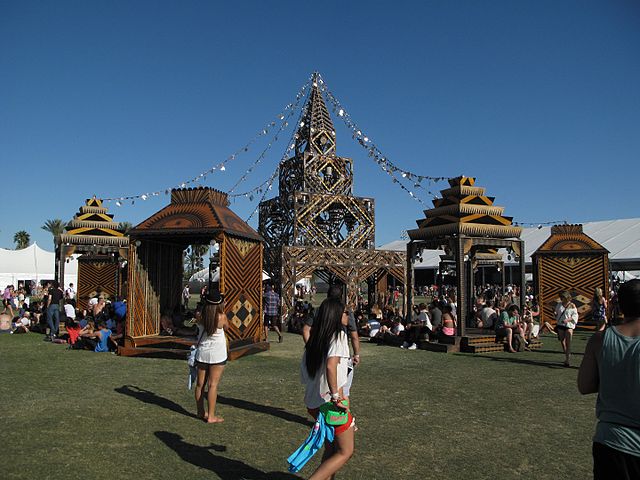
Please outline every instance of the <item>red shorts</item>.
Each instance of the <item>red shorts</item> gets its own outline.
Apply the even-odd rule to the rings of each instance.
[[[346,421],[345,424],[338,426],[334,426],[335,432],[335,436],[339,436],[346,431],[352,426],[354,422],[354,418],[349,410],[348,415],[347,423]],[[319,408],[312,409],[308,408],[307,409],[308,412],[316,421],[319,413]]]

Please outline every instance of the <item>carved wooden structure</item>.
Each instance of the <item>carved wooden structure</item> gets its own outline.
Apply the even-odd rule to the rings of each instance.
[[[372,285],[390,273],[402,282],[404,278],[405,261],[402,253],[374,250],[375,234],[374,199],[353,196],[353,164],[351,159],[337,156],[335,129],[315,79],[295,137],[295,155],[281,164],[279,178],[279,195],[259,204],[259,230],[265,240],[265,269],[276,285],[280,284],[284,315],[294,302],[294,287],[297,280],[314,272],[330,282],[336,277],[347,285],[347,301],[355,305],[358,284],[366,280]]]
[[[441,191],[442,198],[433,199],[434,208],[425,210],[425,218],[417,221],[418,228],[407,232],[411,241],[407,246],[407,256],[409,263],[424,249],[443,249],[446,254],[443,260],[451,263],[456,272],[457,286],[458,322],[457,336],[465,335],[465,323],[470,311],[469,295],[473,290],[473,272],[480,265],[501,264],[503,256],[497,252],[500,247],[512,250],[519,259],[521,276],[520,285],[525,286],[524,241],[519,239],[523,228],[512,225],[512,217],[503,216],[504,208],[493,204],[494,197],[485,196],[485,188],[475,186],[475,178],[462,176],[448,180],[450,187]],[[412,284],[412,269],[408,268],[407,285]],[[521,287],[521,304],[524,304],[525,289]]]
[[[119,223],[113,221],[113,215],[108,213],[101,200],[94,196],[85,203],[65,228],[66,232],[59,236],[56,240],[56,278],[64,280],[64,269],[67,258],[73,254],[82,254],[78,259],[77,304],[78,308],[85,308],[90,297],[100,288],[107,297],[113,298],[125,294],[126,270],[122,266],[128,254],[129,238],[124,236],[124,227]]]
[[[579,317],[578,327],[594,328],[596,323],[591,319],[592,302],[595,287],[602,288],[606,296],[609,290],[609,269],[608,250],[584,233],[581,224],[575,225],[559,225],[551,227],[551,236],[532,254],[534,281],[541,308],[541,320],[555,324],[555,307],[559,299],[559,294],[564,290],[571,292],[574,303],[578,309]]]
[[[214,239],[220,246],[220,290],[225,294],[225,310],[230,326],[227,335],[229,342],[229,357],[233,359],[245,354],[268,349],[268,343],[263,341],[262,298],[262,275],[263,249],[261,236],[229,209],[227,194],[210,188],[172,189],[170,204],[131,230],[128,309],[125,346],[119,350],[124,354],[151,353],[153,344],[165,344],[173,337],[160,337],[160,314],[165,311],[171,311],[180,304],[183,280],[183,265],[182,258],[184,249],[193,244],[209,244]]]

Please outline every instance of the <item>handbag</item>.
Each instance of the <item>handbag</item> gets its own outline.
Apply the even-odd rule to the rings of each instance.
[[[348,410],[349,404],[347,400],[343,400],[341,404],[348,408],[345,410],[337,408],[332,402],[327,402],[320,406],[319,409],[320,413],[323,417],[327,425],[336,426],[340,426],[345,424],[348,420]]]

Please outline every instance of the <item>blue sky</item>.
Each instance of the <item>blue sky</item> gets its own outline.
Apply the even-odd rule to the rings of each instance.
[[[313,70],[317,70],[360,127],[394,163],[417,174],[432,176],[473,175],[517,222],[579,221],[637,217],[640,140],[640,3],[631,0],[589,1],[292,2],[30,1],[0,1],[0,157],[4,180],[0,195],[4,217],[0,225],[0,247],[13,248],[13,235],[24,228],[44,248],[52,249],[52,236],[39,227],[49,218],[71,219],[87,197],[120,197],[171,188],[217,164],[246,143],[292,101]],[[425,207],[398,188],[351,138],[350,132],[335,118],[339,154],[355,159],[355,194],[376,198],[377,245],[393,240],[420,218]],[[207,176],[206,185],[227,191],[260,155],[264,141],[227,164],[226,171]],[[116,220],[137,223],[163,207],[169,199],[163,195],[129,205],[107,204]],[[238,190],[260,184],[271,174],[286,147],[289,130]],[[231,207],[245,219],[258,203],[240,198]],[[430,195],[416,190],[426,204]]]

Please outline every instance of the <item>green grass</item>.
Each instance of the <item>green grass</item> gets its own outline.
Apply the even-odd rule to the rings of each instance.
[[[286,458],[305,438],[309,429],[298,372],[303,340],[287,333],[283,344],[272,343],[271,351],[229,363],[220,384],[219,414],[225,418],[225,424],[207,425],[195,419],[192,392],[186,390],[186,362],[177,360],[132,358],[82,351],[69,351],[63,346],[42,342],[40,335],[0,335],[0,399],[3,409],[0,443],[4,452],[0,474],[1,478],[223,478],[299,478],[286,473]],[[352,391],[352,403],[359,427],[356,437],[356,453],[339,476],[346,479],[511,479],[574,479],[591,477],[590,443],[594,425],[594,396],[581,397],[575,387],[577,370],[559,367],[562,360],[557,340],[545,336],[543,351],[530,353],[469,355],[435,353],[364,344]],[[582,353],[588,335],[578,333],[574,350]],[[307,478],[320,459],[315,457],[299,477]],[[574,355],[573,361],[577,366],[582,355]]]

